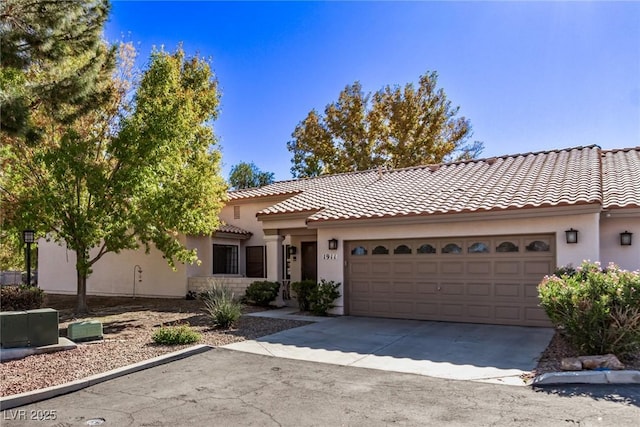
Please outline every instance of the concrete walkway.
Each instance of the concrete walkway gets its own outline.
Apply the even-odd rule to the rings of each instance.
[[[291,329],[257,339],[231,344],[223,347],[233,350],[285,358],[416,374],[448,379],[465,380],[515,385],[527,385],[520,377],[535,368],[537,360],[548,344],[554,333],[551,328],[541,328],[387,319],[343,316],[345,317],[316,318],[312,317],[304,320],[322,319],[322,321],[303,327]],[[271,317],[277,317],[280,312],[286,319],[291,316],[277,310],[266,312]]]

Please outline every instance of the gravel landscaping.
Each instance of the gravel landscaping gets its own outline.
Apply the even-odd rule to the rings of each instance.
[[[154,344],[152,340],[153,332],[162,325],[189,324],[203,337],[199,343],[217,346],[259,337],[308,324],[308,322],[243,316],[234,328],[221,330],[214,327],[203,311],[203,303],[193,300],[89,297],[88,304],[93,313],[84,317],[74,317],[72,310],[76,297],[49,295],[46,306],[59,310],[61,336],[66,336],[67,324],[76,321],[94,319],[103,322],[104,340],[80,344],[73,350],[29,356],[23,359],[0,363],[0,397],[65,383],[172,352],[189,346],[163,346]],[[264,310],[256,307],[244,307],[244,313]]]
[[[203,311],[203,305],[200,301],[188,300],[111,297],[89,297],[88,302],[93,314],[83,317],[75,317],[72,312],[76,297],[48,295],[46,306],[59,310],[60,320],[60,336],[66,336],[66,328],[70,322],[93,319],[102,321],[104,330],[104,340],[80,344],[73,350],[30,356],[20,360],[9,361],[0,363],[0,396],[6,396],[65,383],[172,352],[189,346],[164,346],[154,344],[151,337],[156,329],[164,325],[188,324],[203,336],[199,343],[217,346],[252,339],[308,324],[310,322],[242,316],[237,325],[230,329],[216,329]],[[573,357],[579,355],[560,334],[556,333],[541,358],[536,369],[528,377],[548,372],[558,371],[562,357]],[[623,361],[629,369],[640,369],[640,354]],[[265,310],[262,308],[246,306],[243,313]]]

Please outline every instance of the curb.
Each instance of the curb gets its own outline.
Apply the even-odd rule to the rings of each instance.
[[[566,384],[640,384],[640,370],[602,370],[600,371],[557,372],[547,373],[535,377],[531,385],[536,386]]]
[[[48,399],[80,390],[109,380],[150,368],[165,364],[214,349],[214,347],[207,345],[198,345],[186,349],[180,350],[150,359],[102,373],[94,375],[78,380],[63,384],[0,398],[0,410],[3,411]]]

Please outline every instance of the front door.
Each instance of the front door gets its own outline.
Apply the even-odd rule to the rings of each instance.
[[[317,242],[301,242],[302,262],[302,270],[301,272],[302,280],[310,280],[317,281]]]

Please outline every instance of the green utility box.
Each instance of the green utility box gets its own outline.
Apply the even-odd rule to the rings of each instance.
[[[59,333],[58,332],[58,311],[51,308],[45,308],[41,309],[27,310],[29,336],[30,346],[35,347],[45,346],[54,344],[58,344]]]
[[[68,326],[68,330],[67,334],[68,338],[74,341],[82,341],[98,339],[103,339],[103,327],[101,322],[93,320],[90,321],[86,321],[71,323]]]
[[[28,347],[29,343],[28,322],[27,312],[23,311],[9,311],[7,312],[0,312],[0,346],[4,348]]]

